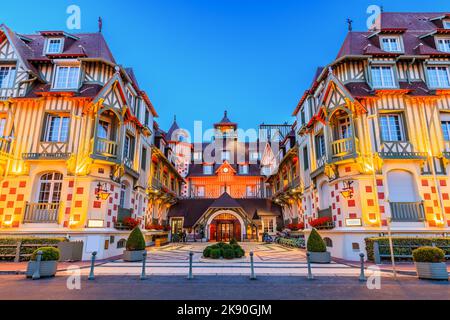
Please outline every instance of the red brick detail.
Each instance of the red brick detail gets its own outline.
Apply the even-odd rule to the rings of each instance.
[[[368,199],[367,201],[367,205],[370,206],[374,206],[374,200],[372,199]]]
[[[96,209],[101,208],[101,202],[99,201],[94,201],[93,204],[93,208],[98,208]]]
[[[357,214],[355,213],[350,213],[349,216],[350,219],[356,219],[357,218]]]
[[[335,210],[336,208],[336,206],[334,202],[332,205],[332,209]]]
[[[12,228],[18,228],[20,224],[19,221],[13,221],[12,226]]]
[[[335,190],[338,190],[338,184],[335,184]]]
[[[82,201],[76,201],[75,204],[75,208],[81,208],[82,206]]]
[[[429,226],[432,227],[436,227],[436,222],[433,220],[429,220],[431,221],[428,221]]]
[[[331,196],[333,199],[334,195],[334,191],[331,191]]]
[[[116,217],[117,216],[113,216],[112,220],[114,224],[117,220]]]
[[[341,215],[341,210],[339,207],[337,210],[337,214],[340,215]]]
[[[15,208],[14,213],[16,215],[20,215],[22,212],[22,208]]]
[[[118,193],[115,193],[115,199],[118,199]]]
[[[426,207],[426,213],[431,214],[433,213],[433,207]]]
[[[376,182],[377,186],[383,186],[383,180],[381,179],[377,179]]]
[[[431,200],[431,194],[427,193],[424,194],[424,199],[427,200]]]
[[[387,226],[387,220],[382,220],[382,226]]]
[[[117,211],[118,208],[116,204],[113,206],[113,210],[116,211]]]
[[[450,214],[450,207],[445,207],[444,210],[445,208],[445,213],[448,214]]]
[[[4,195],[0,195],[0,201],[6,201],[6,194],[2,194]]]
[[[355,207],[356,205],[356,204],[355,200],[348,200],[348,207]]]
[[[109,197],[109,203],[112,204],[113,202],[113,198]]]
[[[71,211],[71,208],[70,207],[66,207],[65,212],[66,215],[69,215]]]
[[[68,194],[67,197],[67,201],[72,201],[73,197],[73,194]]]
[[[384,200],[385,199],[385,195],[384,192],[379,192],[378,195],[378,199],[380,200]]]
[[[339,221],[339,227],[342,227],[342,221]]]
[[[436,192],[436,187],[432,186],[431,189],[431,191],[434,195]]]
[[[433,203],[435,207],[439,207],[439,205],[438,200],[434,200]]]
[[[366,186],[365,189],[367,193],[371,193],[373,189],[372,188],[371,186]]]
[[[112,191],[114,191],[115,187],[115,186],[111,184],[110,189]]]
[[[111,224],[110,222],[107,222],[107,228],[110,228]]]
[[[63,227],[68,228],[69,224],[69,221],[64,221]]]
[[[110,208],[108,211],[108,216],[111,216],[112,214],[112,212]]]
[[[374,213],[369,213],[369,219],[371,220],[375,220],[376,218],[376,214]]]
[[[333,221],[337,221],[337,216],[335,215],[333,215]]]
[[[19,188],[25,188],[26,186],[26,181],[20,181],[19,184]]]
[[[7,208],[13,208],[14,206],[14,202],[12,201],[8,201],[7,204]]]
[[[449,194],[447,193],[443,193],[442,197],[443,195],[443,200],[450,200]]]
[[[74,181],[72,180],[70,180],[68,186],[70,187],[68,188],[73,188],[74,186]]]
[[[4,208],[0,208],[0,215],[3,215],[4,211]]]
[[[79,222],[81,219],[81,215],[74,215],[73,221],[74,220],[75,222]]]
[[[17,201],[23,201],[24,199],[24,194],[18,194],[17,197]]]
[[[340,202],[340,197],[338,196],[336,196],[336,202],[340,203],[338,202]]]
[[[17,193],[17,189],[15,188],[10,188],[9,193],[11,195],[15,195]]]
[[[428,186],[429,186],[428,180],[422,179],[421,181],[421,185],[425,187]]]
[[[351,167],[345,167],[345,172],[351,172]]]
[[[440,180],[440,186],[447,186],[447,184],[446,180]]]
[[[4,181],[6,182],[3,182],[2,186],[3,188],[7,188],[9,186],[9,182],[8,181]]]
[[[84,188],[82,187],[80,187],[76,189],[76,194],[80,194],[79,195],[84,193]]]
[[[385,213],[385,207],[384,206],[380,206],[380,213]]]
[[[450,220],[448,220],[447,223],[450,228]]]

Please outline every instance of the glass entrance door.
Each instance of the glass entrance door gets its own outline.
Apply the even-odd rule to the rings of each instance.
[[[220,242],[229,242],[234,236],[234,224],[232,223],[220,223],[218,224],[217,237],[217,241]]]

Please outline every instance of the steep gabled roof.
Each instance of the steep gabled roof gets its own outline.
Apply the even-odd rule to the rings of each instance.
[[[209,206],[212,208],[241,208],[241,205],[233,198],[226,192],[225,192]]]

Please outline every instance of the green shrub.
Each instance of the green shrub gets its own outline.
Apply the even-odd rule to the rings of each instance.
[[[56,248],[52,247],[42,247],[35,250],[32,255],[31,258],[32,262],[37,260],[38,252],[41,251],[42,253],[42,257],[41,261],[58,261],[60,257],[60,250]]]
[[[217,246],[221,248],[227,244],[223,242],[219,242],[218,244],[217,242]]]
[[[226,259],[231,260],[229,259],[234,259],[235,257],[235,251],[230,247],[231,248],[224,249],[223,253],[223,257]]]
[[[235,247],[234,252],[236,258],[240,258],[244,256],[245,255],[245,251],[242,248],[238,247],[240,248],[236,248]]]
[[[139,227],[135,227],[130,234],[126,244],[126,249],[129,251],[136,251],[145,250],[146,246],[144,237]]]
[[[233,238],[229,243],[231,245],[237,245],[238,244],[237,240]]]
[[[413,250],[412,254],[413,256],[413,260],[416,262],[428,262],[432,263],[445,262],[445,254],[444,250],[434,247],[420,247],[420,248]]]
[[[219,249],[212,249],[210,253],[210,257],[213,259],[219,259],[221,256],[221,250]]]
[[[437,247],[441,247],[444,251],[446,255],[450,255],[450,237],[423,238],[415,237],[392,237],[394,248],[394,255],[412,256],[412,251],[417,248],[425,246],[433,246],[433,244]],[[369,261],[374,261],[374,243],[377,241],[379,244],[379,251],[381,255],[390,255],[389,243],[389,239],[386,237],[376,237],[372,238],[365,238],[367,256]]]
[[[210,246],[208,247],[206,247],[203,252],[203,257],[208,258],[210,257],[211,253],[212,250]]]
[[[311,233],[308,239],[307,246],[307,251],[312,252],[326,252],[326,245],[319,233],[318,233],[316,229],[313,228]]]
[[[233,249],[233,247],[229,244],[224,244],[222,247],[223,250]]]

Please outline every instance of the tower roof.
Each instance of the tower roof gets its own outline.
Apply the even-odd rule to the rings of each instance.
[[[166,135],[167,139],[169,140],[173,140],[172,138],[172,134],[177,130],[181,128],[177,125],[176,116],[174,116],[174,120],[172,125],[168,131]]]
[[[230,126],[236,128],[237,126],[237,124],[233,122],[232,123],[228,117],[228,113],[226,110],[222,119],[220,122],[214,124],[214,126],[215,128],[225,126]]]

